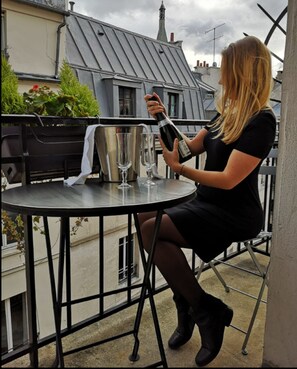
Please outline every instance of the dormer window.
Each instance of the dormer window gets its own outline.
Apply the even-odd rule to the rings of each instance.
[[[119,86],[119,108],[120,116],[131,117],[135,117],[135,90],[134,88],[126,87]]]
[[[178,108],[177,110],[178,104],[178,94],[170,93],[168,93],[168,113],[171,118],[178,118]]]

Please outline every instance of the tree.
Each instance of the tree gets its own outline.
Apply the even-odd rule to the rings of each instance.
[[[22,114],[26,111],[22,95],[18,93],[18,79],[11,66],[8,61],[2,53],[1,58],[1,114]]]
[[[81,84],[75,75],[73,71],[69,65],[66,61],[64,61],[60,70],[59,77],[61,81],[60,89],[63,94],[72,96],[76,97],[77,101],[74,107],[74,116],[96,116],[100,114],[99,104],[94,95],[87,85]]]

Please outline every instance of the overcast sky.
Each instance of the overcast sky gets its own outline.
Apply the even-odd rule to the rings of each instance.
[[[184,53],[192,70],[198,60],[212,65],[214,60],[220,66],[220,51],[230,43],[244,37],[244,33],[256,36],[264,41],[273,24],[272,22],[257,5],[258,2],[275,20],[287,5],[288,0],[247,0],[243,1],[235,0],[164,0],[165,11],[165,25],[167,36],[169,41],[171,32],[173,32],[175,41],[181,40]],[[132,31],[156,39],[159,26],[159,10],[162,0],[75,0],[74,11],[94,18],[124,29]],[[285,37],[284,33],[277,29],[268,44],[269,49],[283,59],[284,55]],[[277,70],[282,69],[283,65],[276,58],[272,57],[274,75]],[[286,30],[286,15],[280,25]]]

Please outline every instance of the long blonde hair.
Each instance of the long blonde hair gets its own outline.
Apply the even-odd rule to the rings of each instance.
[[[246,124],[251,117],[263,109],[270,109],[269,100],[272,84],[271,56],[267,47],[257,38],[253,36],[247,36],[230,45],[222,51],[221,74],[222,93],[217,100],[217,110],[222,115],[212,124],[218,131],[217,137],[223,136],[222,141],[228,144],[237,140],[241,134]]]

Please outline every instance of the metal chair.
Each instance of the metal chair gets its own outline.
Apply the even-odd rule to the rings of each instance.
[[[244,330],[236,326],[231,324],[232,327],[245,334],[245,338],[241,350],[244,355],[249,354],[246,348],[258,311],[261,302],[266,303],[263,299],[263,294],[266,286],[268,286],[268,278],[269,260],[266,267],[263,267],[258,260],[256,254],[260,253],[267,256],[269,259],[270,253],[270,249],[272,234],[272,218],[274,197],[276,166],[278,148],[273,148],[260,168],[259,173],[259,185],[263,185],[263,197],[264,225],[263,230],[254,238],[238,242],[238,249],[236,255],[240,254],[247,251],[249,253],[255,269],[252,269],[245,268],[229,262],[232,256],[228,256],[228,249],[225,253],[224,257],[221,259],[215,259],[208,263],[202,261],[198,269],[197,276],[197,280],[199,280],[202,270],[208,265],[214,272],[223,286],[226,292],[235,291],[256,300],[256,302],[247,330]],[[253,295],[247,292],[231,286],[223,278],[217,267],[220,263],[244,272],[259,276],[262,280],[257,296]],[[259,245],[264,245],[265,249],[260,248]]]

